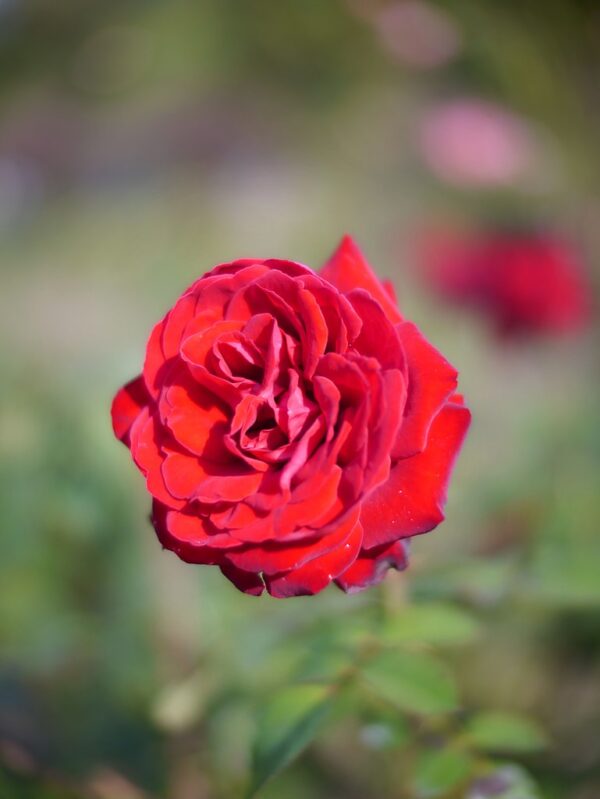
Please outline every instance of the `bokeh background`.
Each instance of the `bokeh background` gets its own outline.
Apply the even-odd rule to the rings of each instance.
[[[0,471],[0,796],[4,799],[226,799],[243,795],[252,771],[279,769],[301,748],[305,752],[263,788],[260,796],[326,799],[484,797],[595,799],[600,796],[600,460],[598,329],[593,314],[577,333],[498,340],[484,315],[447,303],[423,282],[413,241],[439,226],[554,231],[571,242],[584,269],[593,310],[600,246],[598,71],[600,9],[594,0],[200,0],[52,0],[0,0]],[[242,596],[213,569],[189,567],[160,549],[151,530],[143,481],[110,430],[109,405],[116,388],[139,371],[148,331],[190,282],[215,263],[246,256],[292,258],[318,268],[346,231],[354,236],[380,275],[394,281],[403,310],[457,367],[475,420],[454,476],[444,525],[413,542],[410,572],[390,575],[382,589],[349,598],[332,588],[318,597],[279,601]],[[290,724],[353,668],[357,652],[382,642],[415,668],[391,680],[352,685],[323,724],[318,712],[290,736]]]

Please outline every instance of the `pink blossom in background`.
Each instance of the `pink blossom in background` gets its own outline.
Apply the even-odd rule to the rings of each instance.
[[[402,63],[415,68],[430,69],[446,64],[459,53],[461,45],[461,36],[458,27],[446,12],[425,0],[406,0],[406,2],[397,2],[384,6],[374,15],[373,22],[383,45],[390,55]]]
[[[429,110],[424,116],[419,126],[417,143],[423,159],[431,171],[441,180],[463,186],[478,187],[510,185],[525,177],[533,165],[536,147],[534,136],[524,121],[504,108],[489,102],[476,99],[462,98],[442,103]]]
[[[465,233],[449,230],[437,230],[422,234],[417,244],[417,262],[426,281],[439,295],[460,305],[474,307],[484,312],[501,336],[515,336],[533,334],[555,335],[568,333],[581,329],[589,318],[592,304],[591,289],[577,250],[565,240],[552,233],[496,231],[476,233]]]

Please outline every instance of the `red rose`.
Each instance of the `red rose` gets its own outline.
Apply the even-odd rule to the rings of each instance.
[[[549,235],[531,234],[484,233],[463,236],[450,232],[437,232],[424,236],[420,244],[420,259],[427,279],[439,293],[459,303],[479,307],[491,318],[498,333],[502,336],[542,333],[560,334],[579,329],[588,320],[590,291],[576,253],[567,243]]]
[[[411,323],[403,321],[390,290],[384,289],[350,238],[346,238],[319,275],[294,261],[243,259],[217,267],[193,283],[151,333],[142,375],[120,390],[112,403],[114,434],[129,447],[154,499],[152,520],[161,543],[188,562],[216,565],[240,590],[257,595],[266,589],[275,597],[318,593],[333,580],[346,591],[356,591],[380,581],[388,568],[406,567],[406,538],[432,529],[442,522],[447,480],[471,417],[455,392],[457,373]]]

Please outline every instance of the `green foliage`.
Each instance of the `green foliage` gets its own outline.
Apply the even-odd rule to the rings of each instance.
[[[331,712],[334,700],[331,692],[321,686],[300,685],[294,686],[267,698],[261,709],[254,749],[252,779],[246,796],[253,797],[266,781],[282,770],[309,745],[318,733]]]
[[[474,716],[466,726],[466,733],[471,742],[481,750],[496,753],[523,753],[537,751],[547,746],[548,739],[541,727],[530,719],[513,713],[499,712],[483,712]]]
[[[473,762],[471,757],[466,753],[448,748],[435,751],[425,751],[419,757],[415,769],[413,780],[413,788],[416,799],[443,796],[461,784],[465,783],[472,770]]]
[[[452,711],[459,705],[455,684],[450,673],[438,660],[428,654],[411,652],[406,650],[384,652],[362,667],[362,674],[368,687],[384,700],[392,703],[400,709],[409,712],[420,714],[437,714]]]
[[[85,799],[79,792],[69,786],[62,784],[55,779],[41,780],[30,774],[21,774],[9,772],[0,767],[0,798],[5,799]]]
[[[458,645],[472,642],[476,639],[479,631],[479,624],[474,615],[450,603],[428,602],[403,606],[391,615],[382,628],[382,642],[391,644],[408,643],[425,643],[441,645]]]

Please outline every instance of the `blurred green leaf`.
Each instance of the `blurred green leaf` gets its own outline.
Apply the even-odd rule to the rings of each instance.
[[[502,712],[484,712],[473,717],[467,726],[467,733],[471,741],[478,747],[486,751],[497,752],[525,752],[534,751],[544,748],[548,743],[546,735],[539,725],[530,719],[517,714]]]
[[[384,626],[383,633],[383,642],[388,643],[419,642],[438,644],[462,644],[473,640],[477,636],[479,629],[478,622],[471,614],[455,605],[448,603],[438,602],[410,605],[402,608],[389,619]]]
[[[15,774],[5,771],[0,765],[0,798],[5,799],[82,799],[82,794],[74,789],[57,782],[51,783],[44,777],[27,774]]]
[[[269,699],[263,710],[259,723],[254,747],[252,777],[246,797],[253,797],[266,781],[288,766],[316,736],[332,710],[334,699],[330,688],[311,685],[297,685],[281,691]]]
[[[451,676],[437,660],[426,654],[407,652],[389,651],[383,653],[363,667],[363,675],[370,688],[382,698],[394,704],[401,709],[419,714],[442,713],[455,709],[458,703],[455,685]]]
[[[436,797],[444,794],[466,780],[472,770],[472,760],[467,753],[447,748],[441,750],[425,752],[418,759],[415,770],[413,785],[416,797]]]
[[[512,591],[518,570],[518,563],[513,554],[498,556],[493,558],[475,557],[461,559],[458,563],[446,562],[440,567],[433,568],[415,577],[413,594],[417,597],[434,598],[461,597],[481,605],[496,605]]]

